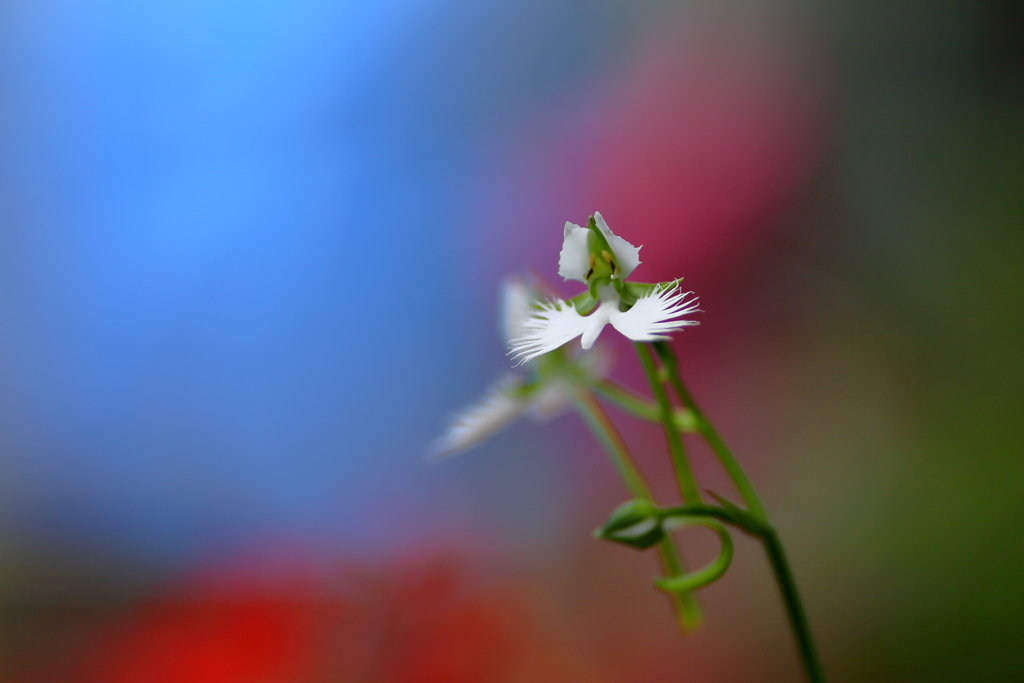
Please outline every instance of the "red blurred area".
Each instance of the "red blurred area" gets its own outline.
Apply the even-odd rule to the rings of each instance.
[[[391,613],[387,623],[388,637],[382,639],[379,654],[381,681],[409,683],[445,683],[504,680],[516,662],[524,656],[528,645],[530,625],[518,591],[503,590],[495,586],[487,590],[467,591],[454,567],[440,563],[424,570],[416,569],[388,590]]]
[[[323,654],[319,647],[334,625],[351,617],[350,607],[341,601],[319,601],[315,597],[267,593],[229,597],[199,591],[156,598],[137,606],[131,614],[104,629],[88,646],[87,651],[73,667],[76,679],[108,683],[162,682],[227,683],[258,681],[297,681],[312,680]]]
[[[347,566],[327,575],[322,571],[292,572],[288,578],[259,578],[246,570],[208,574],[179,581],[127,606],[121,615],[106,618],[81,637],[70,655],[59,660],[30,668],[16,680],[37,683],[72,681],[87,683],[286,683],[357,681],[380,683],[476,683],[511,680],[553,681],[578,679],[559,638],[543,634],[527,589],[506,579],[487,584],[469,580],[470,571],[456,560],[435,558],[402,562],[384,567]]]

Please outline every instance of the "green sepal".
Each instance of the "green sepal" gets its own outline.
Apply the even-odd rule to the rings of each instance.
[[[627,281],[623,282],[620,292],[620,296],[625,303],[632,305],[637,299],[647,295],[654,291],[664,291],[676,287],[682,282],[683,278],[680,278],[670,281],[655,283],[650,283]]]
[[[614,510],[606,523],[593,533],[596,538],[612,541],[640,549],[647,549],[661,541],[664,536],[657,509],[650,501],[636,499],[624,503]]]
[[[637,299],[642,295],[644,290],[642,288],[633,286],[645,283],[635,283],[618,279],[614,283],[615,287],[623,306],[630,308],[634,305]]]
[[[598,305],[599,301],[595,293],[588,290],[568,300],[573,304],[576,311],[581,315],[587,315]]]
[[[599,292],[601,287],[615,282],[612,278],[612,270],[609,262],[602,257],[593,260],[593,267],[590,272],[590,275],[587,281],[588,291],[594,299],[599,299]]]
[[[588,219],[587,227],[589,232],[588,237],[588,250],[590,254],[591,269],[587,276],[588,291],[594,299],[598,299],[600,287],[615,283],[619,279],[615,277],[619,267],[614,262],[614,252],[603,233],[598,229],[595,218],[592,214]]]
[[[587,227],[590,232],[588,243],[591,253],[600,258],[602,251],[613,253],[610,245],[602,232],[597,226],[595,217],[592,214],[588,219]]]

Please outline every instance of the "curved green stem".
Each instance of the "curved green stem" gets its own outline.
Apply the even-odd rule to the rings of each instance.
[[[657,514],[660,520],[669,520],[678,516],[687,517],[703,517],[717,519],[741,530],[753,537],[761,539],[767,534],[771,532],[771,528],[766,524],[755,518],[748,512],[736,506],[724,507],[705,504],[696,504],[657,509]]]
[[[655,342],[654,346],[662,362],[668,381],[676,393],[680,401],[695,417],[698,431],[709,445],[727,473],[751,513],[762,520],[767,520],[767,515],[764,507],[752,484],[736,458],[710,421],[705,416],[683,382],[678,365],[678,360],[670,344],[666,342]]]
[[[655,583],[656,587],[666,592],[687,594],[712,583],[716,581],[724,575],[730,566],[734,551],[734,547],[730,534],[720,522],[704,517],[693,517],[680,516],[672,518],[663,524],[663,528],[671,524],[675,528],[682,528],[688,526],[702,526],[710,529],[718,535],[721,545],[719,554],[711,563],[704,567],[684,575],[658,579]]]
[[[690,632],[699,627],[703,619],[701,608],[695,594],[691,592],[671,592],[670,597],[680,626],[684,632]],[[667,577],[678,577],[687,574],[687,569],[675,544],[671,537],[667,536],[657,544],[658,552],[663,571]]]
[[[664,429],[682,498],[685,503],[697,503],[701,501],[700,492],[686,453],[682,438],[675,426],[673,420],[674,410],[667,392],[658,372],[655,361],[648,344],[639,342],[635,345],[660,411],[660,419]]]
[[[576,405],[578,413],[601,443],[633,496],[655,504],[653,497],[626,445],[618,431],[596,399],[589,391],[581,390],[577,398]],[[686,631],[694,630],[702,622],[702,614],[695,595],[691,593],[673,593],[671,597],[682,628]],[[658,543],[659,556],[665,574],[670,577],[682,576],[687,572],[685,566],[672,539],[667,536]]]
[[[766,550],[808,678],[813,683],[824,683],[824,674],[813,640],[811,629],[793,575],[778,534],[770,524],[765,509],[748,477],[714,426],[704,415],[682,380],[678,365],[678,360],[670,344],[666,342],[656,342],[654,346],[661,360],[668,379],[682,404],[690,410],[696,418],[699,431],[719,460],[746,504],[753,522],[747,530],[760,538]]]

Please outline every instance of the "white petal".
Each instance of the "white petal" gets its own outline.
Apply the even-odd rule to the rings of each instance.
[[[444,435],[432,443],[427,452],[433,458],[437,459],[448,456],[477,444],[499,431],[519,417],[528,406],[528,401],[516,395],[520,382],[512,378],[506,378],[493,387],[476,403],[464,409],[453,417]]]
[[[656,289],[638,299],[631,309],[625,313],[614,310],[609,321],[620,333],[634,341],[644,342],[668,340],[667,334],[687,326],[700,324],[692,320],[672,320],[688,314],[699,311],[697,298],[685,299],[694,292],[680,292],[678,286],[659,291]]]
[[[556,299],[540,305],[524,323],[525,333],[509,343],[511,356],[518,361],[517,365],[530,361],[561,346],[584,333],[590,323],[589,317],[582,316],[575,309],[572,303]]]
[[[612,314],[618,311],[619,302],[617,297],[607,300],[603,300],[599,307],[587,317],[588,323],[581,340],[581,347],[585,350],[590,349],[598,336],[603,329],[610,321]]]
[[[502,287],[501,298],[501,330],[504,342],[508,344],[511,340],[519,337],[526,333],[525,323],[532,313],[531,304],[538,298],[533,289],[522,278],[514,277],[505,281]]]
[[[586,283],[586,276],[590,269],[590,254],[588,246],[588,240],[589,230],[569,222],[565,222],[563,244],[559,258],[559,275],[567,280],[575,280]]]
[[[636,247],[624,239],[614,234],[610,229],[600,213],[595,211],[594,217],[597,226],[608,242],[620,271],[613,277],[624,279],[628,277],[641,262],[639,256],[640,247]]]

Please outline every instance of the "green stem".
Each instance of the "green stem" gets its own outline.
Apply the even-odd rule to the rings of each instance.
[[[653,393],[660,410],[660,420],[664,428],[681,495],[684,503],[699,503],[701,499],[699,489],[688,459],[681,435],[674,425],[673,414],[674,410],[664,385],[659,375],[654,358],[648,344],[639,342],[635,344]]]
[[[699,627],[703,619],[701,608],[695,593],[691,592],[671,593],[670,598],[681,628],[685,632],[691,632]],[[687,570],[673,539],[667,535],[657,544],[659,558],[663,571],[667,577],[678,577],[686,574]]]
[[[577,409],[584,421],[602,444],[633,497],[653,502],[653,497],[646,483],[620,434],[592,394],[586,391],[581,391],[577,399]]]
[[[798,646],[806,673],[811,683],[825,683],[824,673],[815,646],[809,622],[803,607],[793,575],[777,533],[773,529],[761,537],[769,558],[772,569],[786,608],[787,615]]]
[[[631,494],[635,497],[655,504],[653,497],[626,445],[617,429],[590,391],[581,390],[577,398],[576,406],[579,414],[604,447],[611,460],[618,470]],[[685,631],[692,631],[703,621],[700,607],[693,593],[672,594],[672,601],[682,627]],[[671,537],[667,536],[658,544],[659,555],[663,570],[669,577],[681,576],[686,573],[686,568]]]
[[[593,385],[592,389],[598,394],[611,402],[621,409],[641,419],[653,422],[660,422],[660,409],[658,405],[635,393],[608,380],[601,380]]]
[[[661,423],[661,411],[658,404],[610,380],[605,379],[595,382],[592,386],[593,391],[627,413],[644,420],[657,423]],[[674,424],[679,431],[686,433],[694,433],[698,431],[698,423],[692,412],[686,408],[674,409],[673,417]]]
[[[682,380],[678,365],[678,360],[670,344],[666,342],[655,342],[654,346],[663,364],[668,380],[681,402],[695,417],[698,431],[709,445],[727,473],[751,513],[761,521],[767,521],[766,511],[754,487],[739,463],[712,423],[706,418]]]
[[[762,529],[757,533],[765,547],[807,675],[811,683],[824,683],[824,674],[814,643],[809,623],[800,598],[798,589],[778,534],[770,524],[764,507],[752,484],[733,454],[711,422],[704,415],[682,380],[678,365],[678,360],[670,344],[665,342],[656,342],[654,346],[661,360],[669,381],[678,396],[681,403],[691,411],[697,420],[698,430],[716,455],[749,509],[750,514]]]

